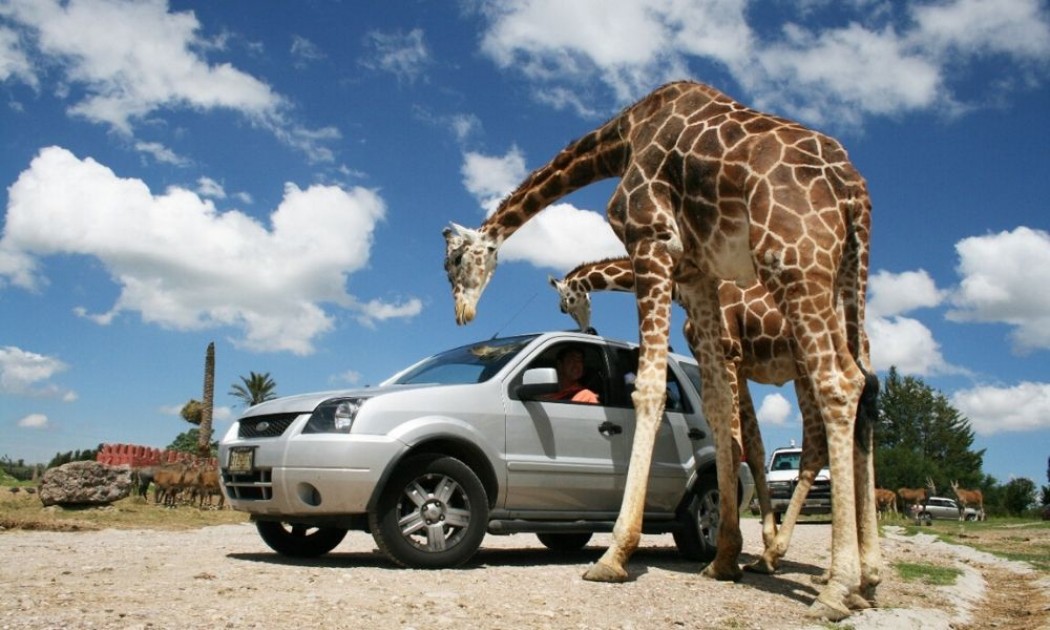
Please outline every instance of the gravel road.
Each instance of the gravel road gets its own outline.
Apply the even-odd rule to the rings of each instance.
[[[792,628],[827,627],[805,617],[816,590],[809,580],[827,567],[830,525],[823,523],[801,523],[778,576],[746,575],[740,583],[716,582],[700,577],[697,564],[680,559],[670,536],[647,536],[630,563],[631,581],[617,585],[586,583],[580,576],[608,544],[608,536],[596,536],[585,551],[569,556],[553,555],[531,535],[489,536],[472,564],[457,570],[426,571],[397,569],[377,552],[370,535],[352,532],[334,552],[318,560],[288,560],[269,551],[250,524],[216,526],[191,531],[109,530],[90,532],[0,531],[0,629],[46,628],[505,628],[509,629]],[[881,608],[852,616],[847,625],[856,629],[982,627],[971,611],[987,592],[980,570],[969,570],[952,589],[903,583],[889,567],[879,592]],[[896,562],[975,564],[920,539],[888,536],[882,544],[887,565]],[[760,551],[760,530],[755,519],[744,519],[745,561]]]

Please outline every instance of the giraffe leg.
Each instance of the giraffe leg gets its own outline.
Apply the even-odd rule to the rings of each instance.
[[[698,277],[687,282],[679,282],[679,296],[686,309],[695,334],[696,343],[693,350],[701,369],[701,395],[704,412],[714,435],[720,502],[716,557],[702,570],[704,576],[720,580],[739,580],[742,574],[738,561],[742,546],[737,499],[738,469],[742,451],[742,439],[739,413],[738,376],[735,363],[726,359],[722,346],[722,321],[718,296],[718,280],[707,277]]]
[[[799,478],[787,510],[773,542],[766,545],[762,557],[744,568],[749,571],[766,574],[771,574],[775,572],[781,560],[788,550],[794,527],[816,476],[827,463],[827,443],[819,410],[816,405],[812,388],[806,379],[798,378],[795,382],[796,395],[803,420],[802,460],[800,464]],[[826,581],[825,575],[821,580]]]
[[[762,521],[762,535],[764,548],[768,548],[773,544],[777,531],[775,520],[772,509],[765,469],[765,453],[757,417],[746,381],[738,376],[740,421],[745,457],[753,477]]]
[[[656,434],[662,417],[666,393],[666,373],[672,287],[671,274],[673,259],[664,246],[641,243],[631,261],[643,258],[646,262],[644,269],[635,268],[641,336],[638,371],[632,396],[636,413],[636,427],[621,509],[613,530],[613,542],[600,559],[584,573],[584,580],[603,582],[621,582],[627,579],[626,562],[639,544],[646,492]]]
[[[878,517],[875,496],[874,471],[874,450],[873,427],[877,419],[876,400],[878,392],[878,380],[871,374],[866,379],[857,414],[857,428],[855,434],[854,463],[856,474],[856,499],[861,577],[859,596],[851,604],[850,608],[863,608],[874,606],[876,602],[876,589],[881,580],[882,557],[878,536]]]

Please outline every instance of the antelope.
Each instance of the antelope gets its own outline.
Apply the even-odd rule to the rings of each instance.
[[[936,492],[935,486],[931,478],[927,476],[926,487],[916,489],[908,488],[899,488],[896,493],[900,498],[905,508],[920,505],[924,505],[930,496]]]
[[[881,519],[887,512],[892,512],[895,516],[898,514],[897,507],[897,493],[889,489],[875,488],[875,495],[879,518]]]
[[[980,489],[971,490],[960,488],[956,481],[951,481],[951,486],[960,504],[960,520],[964,519],[964,511],[967,506],[974,506],[978,513],[978,519],[983,521],[986,517],[983,507],[983,494]]]

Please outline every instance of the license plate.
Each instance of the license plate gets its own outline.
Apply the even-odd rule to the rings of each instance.
[[[249,472],[253,469],[254,459],[254,448],[232,448],[229,453],[228,470],[234,473],[245,472]]]

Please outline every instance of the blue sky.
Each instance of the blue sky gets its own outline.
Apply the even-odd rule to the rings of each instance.
[[[602,218],[612,181],[589,186],[548,209],[507,242],[474,324],[457,328],[443,265],[442,228],[451,221],[474,227],[533,168],[634,100],[668,80],[688,78],[709,83],[750,105],[802,121],[840,138],[868,182],[874,202],[868,325],[876,367],[918,376],[946,395],[971,422],[988,473],[1003,481],[1022,475],[1044,485],[1050,446],[1050,206],[1050,10],[1038,0],[793,1],[499,0],[352,2],[213,2],[93,0],[0,0],[0,181],[5,189],[0,247],[0,455],[44,463],[57,453],[114,441],[163,447],[188,427],[176,414],[184,401],[201,396],[205,348],[216,342],[216,427],[221,433],[241,410],[226,391],[249,371],[271,373],[280,395],[377,382],[421,356],[495,334],[571,327],[546,279],[582,262],[623,252]],[[792,388],[753,387],[768,448],[802,437]],[[629,295],[596,296],[594,324],[605,335],[635,340],[636,311]]]

